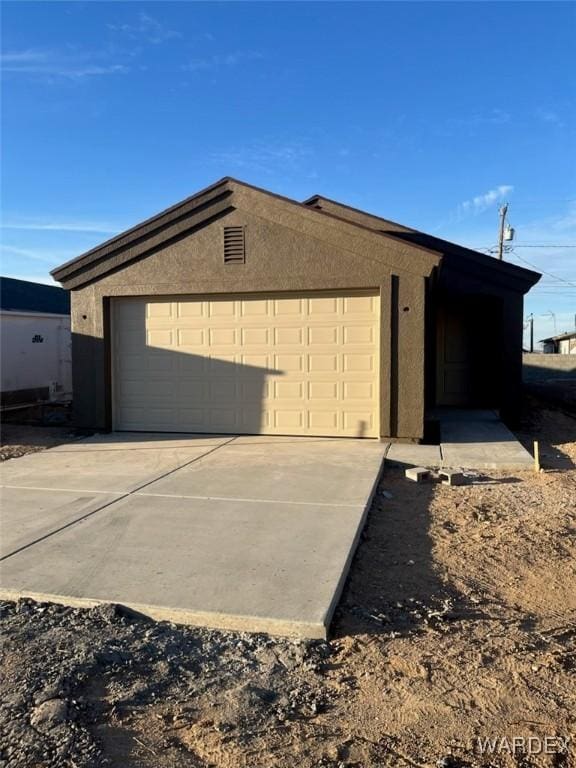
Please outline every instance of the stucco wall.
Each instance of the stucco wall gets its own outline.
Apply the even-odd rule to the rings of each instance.
[[[289,217],[273,222],[257,211],[255,205],[249,210],[235,208],[196,232],[179,237],[149,255],[72,292],[72,317],[76,421],[80,427],[106,429],[110,427],[109,388],[109,365],[107,304],[112,296],[199,295],[242,293],[262,293],[373,288],[381,291],[381,435],[405,439],[420,439],[423,433],[424,405],[424,324],[425,280],[422,262],[416,253],[413,262],[406,258],[402,269],[393,269],[383,247],[361,255],[348,248],[320,238],[314,227],[295,229],[296,221]],[[246,226],[246,263],[224,265],[222,251],[222,226],[240,224]]]

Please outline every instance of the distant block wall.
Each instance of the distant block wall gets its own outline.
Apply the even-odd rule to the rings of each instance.
[[[523,356],[523,379],[526,383],[566,379],[574,379],[576,382],[576,355],[548,354],[541,354],[525,353]]]

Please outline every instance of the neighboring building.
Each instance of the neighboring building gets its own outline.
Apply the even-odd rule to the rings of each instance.
[[[438,405],[500,409],[503,419],[514,422],[519,412],[522,360],[523,297],[541,275],[315,195],[302,204],[226,177],[210,187],[60,267],[51,274],[72,294],[73,364],[77,426],[101,429],[381,437],[408,440],[422,440],[427,412]]]
[[[543,344],[543,352],[546,354],[576,354],[576,331],[573,332],[565,333],[544,339],[539,342]]]
[[[4,277],[0,277],[0,353],[1,395],[2,405],[30,403],[48,399],[70,399],[72,386],[71,361],[70,301],[68,292],[58,287]]]

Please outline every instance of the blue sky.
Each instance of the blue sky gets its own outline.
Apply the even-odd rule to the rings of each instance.
[[[51,268],[228,174],[300,200],[317,192],[451,240],[485,250],[495,245],[500,203],[507,199],[518,242],[507,258],[517,264],[531,263],[549,273],[527,298],[525,311],[536,314],[536,337],[573,328],[576,309],[576,96],[574,87],[576,4],[565,2],[248,3],[132,2],[4,2],[2,39],[3,201],[2,274],[48,282]]]

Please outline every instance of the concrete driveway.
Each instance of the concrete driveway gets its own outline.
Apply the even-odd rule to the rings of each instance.
[[[376,441],[312,438],[175,435],[126,433],[97,436],[6,462],[0,469],[2,512],[0,532],[0,598],[24,596],[76,605],[91,605],[101,601],[118,603],[158,619],[223,628],[325,637],[389,446]]]

